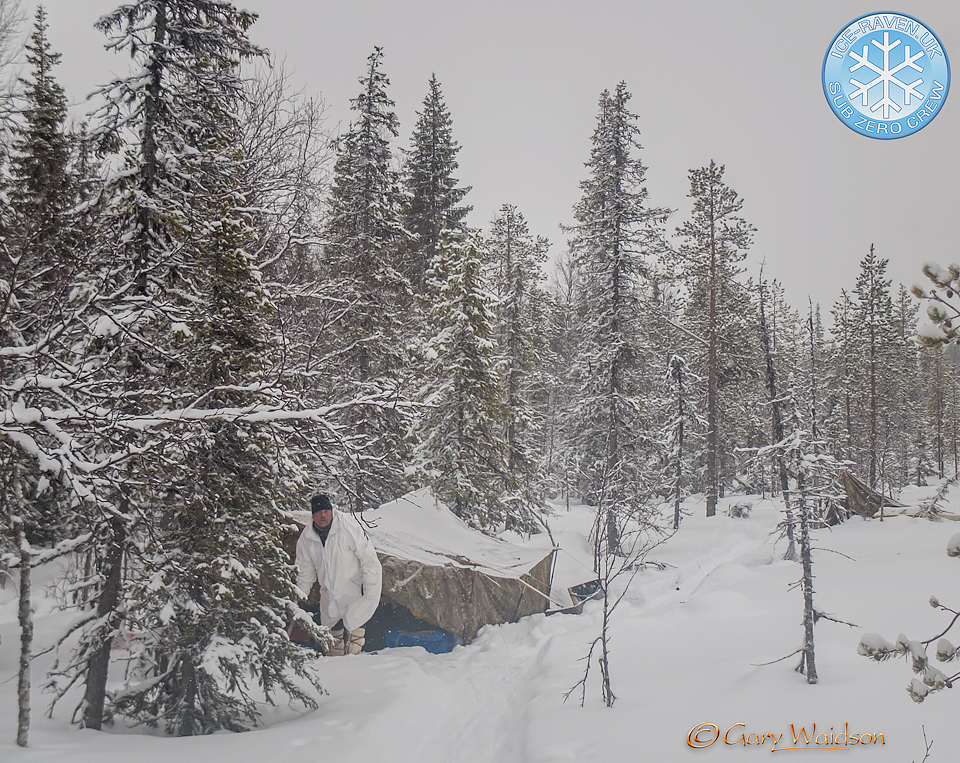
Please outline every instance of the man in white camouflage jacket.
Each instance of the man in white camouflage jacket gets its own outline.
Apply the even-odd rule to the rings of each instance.
[[[373,546],[357,519],[350,514],[334,510],[328,496],[320,494],[311,499],[312,523],[305,527],[297,543],[296,562],[299,569],[297,584],[306,597],[314,582],[319,583],[321,624],[330,628],[337,642],[330,654],[359,653],[365,641],[363,627],[373,614],[379,604],[382,585],[382,568]]]

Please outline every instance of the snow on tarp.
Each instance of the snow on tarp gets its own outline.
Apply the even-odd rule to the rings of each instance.
[[[554,550],[530,548],[487,536],[470,528],[425,487],[362,514],[363,524],[377,551],[383,566],[383,599],[408,609],[418,617],[459,637],[466,643],[471,642],[483,625],[517,622],[522,617],[545,611],[549,600]]]
[[[365,511],[363,517],[368,532],[377,550],[383,554],[432,566],[445,565],[481,570],[492,577],[516,578],[528,573],[543,560],[545,553],[543,549],[524,547],[485,535],[469,527],[433,495],[429,488],[424,488],[387,503],[377,509]]]

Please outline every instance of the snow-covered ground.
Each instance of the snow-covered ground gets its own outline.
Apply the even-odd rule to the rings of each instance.
[[[857,655],[856,646],[863,632],[877,632],[892,642],[902,632],[914,639],[927,639],[944,629],[949,619],[927,604],[932,593],[949,606],[960,606],[960,559],[948,558],[944,549],[960,523],[893,516],[883,522],[854,519],[838,527],[818,531],[815,564],[817,609],[857,627],[822,620],[816,628],[816,654],[820,683],[812,687],[794,669],[797,657],[763,666],[797,649],[801,641],[801,594],[790,586],[799,578],[799,565],[781,560],[785,546],[772,535],[779,517],[779,504],[755,498],[749,519],[732,519],[721,512],[739,497],[722,501],[719,516],[706,520],[701,503],[691,499],[680,532],[652,555],[664,568],[650,567],[637,576],[612,622],[611,677],[617,700],[612,710],[603,706],[594,668],[583,709],[576,696],[564,703],[563,694],[581,678],[587,646],[599,631],[600,606],[589,603],[582,615],[534,616],[516,624],[486,628],[472,645],[434,656],[419,648],[395,649],[353,657],[320,659],[319,667],[328,692],[317,711],[304,713],[289,707],[265,710],[265,727],[246,733],[174,740],[137,731],[79,731],[70,725],[66,704],[50,720],[43,715],[49,699],[39,688],[50,659],[43,655],[34,662],[34,708],[29,749],[16,748],[15,675],[19,642],[14,585],[0,591],[0,761],[69,761],[73,763],[168,763],[170,759],[240,763],[336,761],[340,763],[387,761],[538,763],[552,761],[757,761],[774,748],[796,747],[791,733],[869,735],[884,742],[831,750],[784,750],[790,761],[920,761],[924,755],[922,725],[934,743],[929,761],[960,761],[956,720],[959,697],[949,689],[915,705],[904,690],[913,674],[902,660],[879,665]],[[591,578],[587,532],[592,518],[583,506],[560,509],[550,525],[561,547],[554,584],[568,586]],[[36,645],[47,646],[69,617],[38,596]],[[687,737],[701,724],[716,725],[721,738],[703,749],[690,748]],[[934,488],[908,491],[901,500],[914,503]],[[715,734],[707,725],[695,737],[705,743]]]

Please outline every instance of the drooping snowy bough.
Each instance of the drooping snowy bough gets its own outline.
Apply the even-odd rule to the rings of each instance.
[[[893,644],[873,632],[862,635],[858,648],[859,654],[879,662],[896,656],[906,658],[916,676],[911,680],[906,690],[915,702],[922,702],[931,693],[950,687],[960,676],[960,670],[949,675],[932,665],[926,648],[935,643],[935,659],[942,663],[960,662],[960,655],[956,646],[945,637],[960,619],[960,612],[940,603],[936,596],[931,596],[929,602],[931,607],[953,615],[947,626],[939,633],[924,641],[912,640],[901,633]],[[956,533],[948,541],[946,550],[949,557],[960,558],[960,533]]]

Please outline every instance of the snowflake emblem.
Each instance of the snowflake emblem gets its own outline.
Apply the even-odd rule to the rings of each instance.
[[[849,95],[851,99],[862,98],[861,106],[868,107],[872,113],[881,112],[880,117],[886,121],[892,118],[891,110],[899,115],[903,106],[911,106],[911,98],[923,99],[923,95],[916,88],[923,83],[923,79],[918,79],[910,84],[902,81],[895,76],[902,70],[909,67],[921,73],[924,69],[915,62],[924,56],[923,49],[911,57],[911,45],[904,44],[904,60],[891,69],[890,62],[890,55],[903,41],[899,38],[890,43],[889,32],[884,32],[882,44],[877,39],[870,40],[870,44],[882,51],[883,61],[882,68],[871,62],[869,55],[871,51],[870,45],[862,45],[862,56],[853,51],[848,55],[858,63],[850,68],[851,74],[864,66],[878,76],[866,84],[851,77],[850,82],[857,89]],[[882,87],[882,98],[872,105],[868,103],[868,93],[878,85]],[[891,99],[891,86],[897,86],[903,93],[902,105]]]
[[[839,31],[830,44],[825,55],[822,72],[823,89],[831,110],[847,127],[864,136],[884,140],[903,138],[928,126],[941,111],[949,91],[950,69],[946,53],[940,40],[932,30],[914,17],[898,12],[870,13],[855,19]]]

